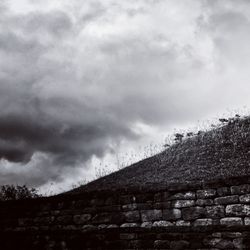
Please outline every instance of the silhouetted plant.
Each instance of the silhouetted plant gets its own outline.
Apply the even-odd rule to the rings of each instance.
[[[21,186],[17,185],[16,186],[12,185],[4,185],[0,187],[0,199],[1,201],[12,200],[18,200],[31,198],[35,198],[40,196],[35,188],[29,188],[25,185]]]
[[[218,120],[222,123],[227,123],[228,121],[228,119],[222,118],[221,118]]]
[[[189,132],[185,135],[188,137],[191,137],[195,134],[193,132]]]
[[[182,142],[182,140],[184,136],[183,134],[177,133],[175,135],[175,139],[174,140],[178,143]]]

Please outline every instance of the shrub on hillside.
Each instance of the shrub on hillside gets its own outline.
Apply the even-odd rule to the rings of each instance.
[[[12,185],[2,185],[4,186],[0,186],[0,201],[13,200],[19,200],[23,199],[34,198],[39,197],[39,196],[36,189],[32,188],[29,188],[25,185],[21,186],[17,185],[16,186]]]

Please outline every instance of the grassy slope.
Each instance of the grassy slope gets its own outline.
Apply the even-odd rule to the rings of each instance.
[[[222,127],[215,129],[184,140],[183,142],[176,144],[159,154],[134,164],[119,171],[94,181],[75,190],[73,192],[89,191],[96,190],[107,190],[128,187],[159,186],[175,182],[186,182],[209,181],[224,178],[250,175],[250,118],[238,119]]]

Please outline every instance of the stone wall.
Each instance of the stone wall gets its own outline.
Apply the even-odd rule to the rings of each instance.
[[[122,190],[116,191],[62,195],[53,197],[31,200],[0,203],[0,224],[2,249],[102,249],[240,249],[250,249],[250,178],[238,178],[214,183],[190,185],[171,185],[159,190]]]

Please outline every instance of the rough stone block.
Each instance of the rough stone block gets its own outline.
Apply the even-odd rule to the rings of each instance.
[[[118,201],[118,198],[116,197],[108,197],[105,201],[105,205],[116,205]]]
[[[132,195],[123,195],[119,197],[119,203],[122,204],[128,204],[135,203],[136,201],[136,197]]]
[[[181,240],[177,241],[172,241],[170,244],[170,249],[180,250],[183,249],[188,249],[189,243],[189,242],[184,240]]]
[[[178,193],[177,193],[173,195],[168,198],[170,200],[178,200],[176,199],[182,200],[186,200],[191,199],[191,200],[196,198],[196,196],[195,192],[189,191],[188,192]]]
[[[153,208],[153,202],[151,201],[149,201],[145,203],[137,203],[137,206],[138,210],[152,210]]]
[[[131,240],[129,244],[129,250],[130,249],[153,249],[154,244],[154,240],[149,240],[151,239],[147,240],[145,239],[143,240]],[[128,248],[112,248],[115,249],[128,249]]]
[[[242,237],[242,233],[240,232],[223,232],[222,236],[224,237],[222,238],[228,238],[232,239]]]
[[[224,239],[220,239],[216,238],[218,239],[212,239],[209,241],[209,245],[216,248],[217,249],[226,249],[224,250],[234,249],[234,245],[232,241],[230,240]]]
[[[170,247],[170,242],[167,240],[158,240],[154,241],[154,248],[159,249],[169,249]]]
[[[94,216],[91,221],[94,224],[111,224],[109,223],[116,224],[120,224],[120,223],[124,222],[125,218],[124,219],[124,214],[120,213],[99,213]]]
[[[74,205],[76,209],[82,209],[87,207],[88,206],[88,202],[85,200],[79,200],[77,201],[76,201]]]
[[[173,201],[172,205],[174,208],[178,208],[191,207],[195,205],[195,200],[177,200]]]
[[[128,222],[136,222],[140,221],[140,215],[139,211],[130,211],[125,213],[124,212],[125,217],[125,221]]]
[[[153,223],[153,227],[165,227],[174,226],[174,224],[168,221],[160,220],[162,221],[156,221]]]
[[[189,221],[180,220],[176,221],[176,226],[190,226],[191,225],[190,221]]]
[[[98,229],[102,229],[107,228],[108,225],[104,224],[100,224],[99,226],[98,224]]]
[[[97,230],[98,228],[96,226],[92,225],[83,225],[82,228],[83,233],[84,232],[88,232]]]
[[[152,228],[153,224],[152,222],[143,222],[141,225],[142,228]]]
[[[159,210],[156,209],[152,210],[142,210],[141,212],[141,216],[142,222],[152,221],[161,220],[162,218],[162,210]]]
[[[45,225],[50,224],[53,220],[54,222],[55,217],[51,216],[53,217],[40,217],[34,218],[33,223],[36,225]],[[65,223],[61,223],[59,224],[63,224]],[[71,217],[70,220],[71,222]]]
[[[113,240],[108,240],[103,243],[102,246],[105,246],[104,250],[105,249],[128,249],[129,247],[129,242],[131,241],[123,240],[111,239]],[[93,249],[93,248],[86,248],[89,249]],[[94,250],[95,249],[97,248],[94,248]],[[100,249],[99,247],[98,249]]]
[[[244,224],[248,226],[250,225],[250,217],[245,217],[244,220]]]
[[[238,250],[244,249],[244,245],[243,240],[242,238],[236,238],[238,239],[233,239],[233,244],[235,248],[236,249],[240,249]]]
[[[97,208],[97,211],[110,212],[117,212],[121,211],[121,207],[118,205],[111,205],[109,206],[101,206]]]
[[[220,223],[221,225],[232,226],[238,226],[243,225],[242,218],[238,217],[228,217],[220,219]]]
[[[170,208],[171,206],[171,201],[166,201],[168,202],[157,202],[153,204],[153,208],[155,209],[159,209]]]
[[[215,204],[220,205],[232,204],[237,203],[239,199],[238,195],[233,195],[231,196],[226,196],[217,198],[213,201],[215,201]]]
[[[222,236],[222,233],[220,232],[214,232],[216,233],[212,233],[212,237],[219,238],[223,237]]]
[[[104,205],[105,201],[105,200],[99,198],[95,198],[91,200],[90,203],[91,206],[100,206]]]
[[[216,194],[216,190],[214,189],[207,189],[203,190],[199,190],[196,192],[198,200],[199,199],[210,198],[215,196]]]
[[[158,192],[160,193],[156,193],[154,196],[154,202],[162,202],[167,200],[169,196],[169,192]]]
[[[234,194],[243,194],[250,193],[250,185],[248,184],[244,184],[242,185],[237,186],[233,186],[229,189],[231,189],[231,193]]]
[[[195,220],[193,225],[196,226],[208,226],[213,225],[213,220],[208,218],[204,219],[199,219]]]
[[[217,194],[220,196],[227,196],[231,194],[230,189],[229,187],[222,187],[217,189]]]
[[[124,233],[120,234],[120,239],[127,240],[137,239],[136,238],[136,234],[134,233]]]
[[[137,194],[136,197],[136,202],[139,203],[145,203],[149,201],[154,201],[154,194],[152,193],[140,193],[142,194]]]
[[[130,204],[122,205],[122,209],[125,211],[136,210],[137,208],[137,204],[136,203],[132,203]]]
[[[138,223],[124,223],[119,227],[124,228],[136,227],[140,227],[140,224]]]
[[[246,216],[250,215],[250,205],[240,204],[236,204],[232,205],[227,205],[226,208],[226,213],[227,215],[240,216]]]
[[[106,226],[108,227],[106,228],[119,228],[119,226],[115,224],[111,224]]]
[[[175,208],[173,209],[167,209],[163,210],[163,219],[168,220],[176,220],[180,218],[181,218],[181,210],[179,209],[175,209]]]
[[[211,218],[220,218],[224,217],[225,214],[224,209],[225,211],[224,206],[220,205],[216,205],[218,206],[209,206],[205,207],[205,213],[206,217]]]
[[[239,201],[243,203],[250,203],[250,194],[244,194],[246,195],[242,195],[239,197]]]
[[[196,205],[201,206],[209,206],[214,204],[214,201],[211,199],[199,199],[196,201]]]
[[[110,223],[111,219],[111,215],[112,217],[111,213],[100,213],[96,215],[92,218],[91,222],[95,224],[101,224]]]
[[[58,216],[56,219],[57,223],[62,224],[70,224],[72,221],[72,216],[70,215],[66,215],[64,216]]]
[[[73,218],[74,223],[77,224],[84,224],[90,220],[91,218],[91,214],[83,214],[81,215],[75,215]]]
[[[212,247],[216,247],[217,245],[221,240],[222,239],[215,237],[217,238],[213,238],[207,237],[209,238],[205,238],[203,241],[204,245],[207,246]]]
[[[192,220],[197,219],[203,216],[205,211],[204,208],[200,207],[189,207],[191,208],[186,208],[182,209],[182,216],[184,220]]]

